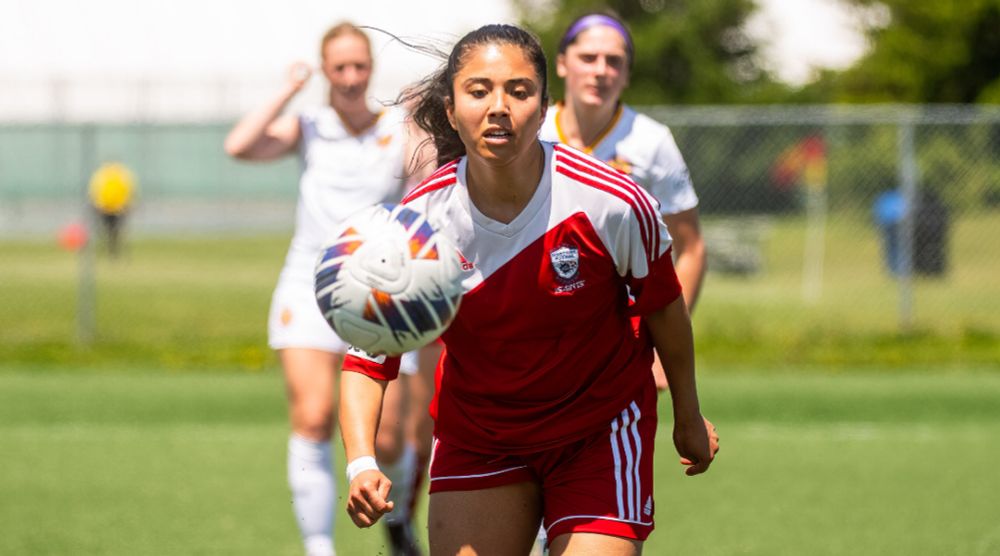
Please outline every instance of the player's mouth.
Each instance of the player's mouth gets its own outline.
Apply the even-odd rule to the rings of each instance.
[[[483,134],[483,138],[486,143],[495,145],[506,144],[513,139],[514,135],[511,131],[500,127],[490,127]]]

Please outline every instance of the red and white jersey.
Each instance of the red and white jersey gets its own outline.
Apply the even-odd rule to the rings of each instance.
[[[659,201],[662,214],[675,214],[698,206],[698,199],[691,181],[689,171],[669,128],[647,116],[636,112],[629,106],[620,104],[610,124],[594,142],[583,150],[626,174],[652,194]],[[566,142],[559,124],[559,114],[564,108],[561,103],[550,107],[538,137],[544,141]]]
[[[456,318],[442,337],[446,349],[438,373],[437,396],[433,405],[436,437],[468,450],[489,453],[528,453],[568,443],[600,430],[644,388],[653,388],[651,343],[646,332],[636,333],[629,318],[661,309],[682,294],[670,257],[670,237],[660,217],[655,199],[622,174],[595,159],[566,146],[544,143],[545,170],[532,198],[520,214],[509,223],[494,221],[475,208],[467,191],[465,158],[449,163],[408,194],[402,202],[426,214],[433,225],[450,237],[467,261],[463,285],[465,292]],[[381,379],[394,379],[396,361],[356,355],[351,351],[343,368]]]

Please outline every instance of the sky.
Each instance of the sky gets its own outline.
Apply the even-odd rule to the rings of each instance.
[[[794,84],[802,84],[808,81],[816,68],[842,69],[848,67],[866,51],[866,43],[858,28],[858,16],[849,12],[836,0],[756,0],[763,8],[749,24],[749,33],[763,43],[762,52],[773,72],[784,81]],[[865,12],[869,18],[885,18],[876,10]]]
[[[258,104],[279,87],[285,67],[294,60],[317,61],[318,40],[329,25],[344,18],[405,37],[438,40],[447,45],[472,28],[488,22],[514,21],[514,13],[506,0],[426,0],[401,2],[390,0],[294,0],[290,3],[271,0],[0,0],[0,119],[53,116],[71,119],[105,114],[180,113],[196,118],[201,114],[233,114]],[[852,19],[837,7],[837,0],[759,0],[764,10],[750,25],[750,33],[770,42],[763,47],[769,64],[780,77],[795,84],[807,81],[811,66],[844,67],[864,51],[864,40],[851,28]],[[370,91],[375,99],[390,100],[401,86],[431,72],[439,61],[407,49],[374,32],[376,66]],[[323,96],[318,78],[298,102],[314,102]]]

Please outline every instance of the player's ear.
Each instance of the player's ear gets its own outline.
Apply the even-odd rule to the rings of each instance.
[[[454,113],[454,103],[452,97],[446,96],[444,100],[446,115],[450,125],[453,129],[457,131],[457,124]]]
[[[566,55],[561,53],[557,55],[556,62],[556,66],[557,76],[564,79],[567,75],[568,72],[566,66]]]

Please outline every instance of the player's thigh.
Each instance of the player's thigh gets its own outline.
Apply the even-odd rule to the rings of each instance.
[[[576,556],[591,555],[614,556],[639,556],[642,552],[643,541],[593,533],[569,533],[561,535],[550,541],[549,550],[549,556]]]
[[[428,514],[428,537],[431,556],[473,555],[522,556],[530,552],[541,521],[541,497],[538,485],[532,482],[521,482],[482,490],[437,492],[430,495]]]
[[[290,415],[293,429],[297,433],[312,439],[323,440],[328,439],[332,431],[333,416],[335,404],[336,376],[344,358],[342,354],[313,349],[295,348],[279,349],[279,354],[284,372]]]

